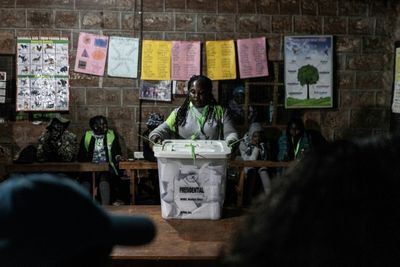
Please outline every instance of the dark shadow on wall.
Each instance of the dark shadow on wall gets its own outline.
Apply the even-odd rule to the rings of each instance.
[[[349,140],[357,138],[362,138],[372,136],[387,135],[390,131],[390,111],[388,108],[384,108],[373,106],[366,106],[359,109],[352,109],[350,117],[350,124],[348,128],[341,131],[341,139],[345,139]]]

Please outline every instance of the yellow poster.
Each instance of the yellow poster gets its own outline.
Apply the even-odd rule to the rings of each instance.
[[[226,41],[207,41],[206,44],[207,73],[207,76],[212,80],[219,80],[236,79],[236,73],[235,50],[234,40],[228,40]]]
[[[161,41],[147,40],[143,40],[142,50],[141,67],[141,80],[170,80],[171,66],[171,57],[172,41]]]

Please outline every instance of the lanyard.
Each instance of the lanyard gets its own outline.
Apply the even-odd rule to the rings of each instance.
[[[301,138],[300,137],[297,143],[296,148],[294,150],[294,155],[296,159],[297,156],[299,151]],[[292,142],[294,146],[294,138],[292,138]]]
[[[200,116],[198,117],[193,109],[193,106],[190,102],[190,110],[192,114],[193,114],[196,119],[197,123],[199,127],[199,129],[192,135],[191,139],[196,139],[202,130],[204,126],[206,120],[206,116],[208,112],[209,107],[208,105],[204,107]]]

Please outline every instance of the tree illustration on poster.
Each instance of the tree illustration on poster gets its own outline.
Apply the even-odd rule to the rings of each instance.
[[[318,69],[315,67],[309,64],[308,65],[302,66],[298,71],[298,82],[299,80],[301,86],[307,85],[307,99],[309,99],[309,95],[310,85],[312,84],[316,84],[319,79]]]

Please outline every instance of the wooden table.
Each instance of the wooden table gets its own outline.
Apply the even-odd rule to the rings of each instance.
[[[131,204],[134,205],[135,204],[136,186],[137,171],[141,170],[158,169],[157,163],[155,162],[148,161],[144,160],[136,160],[132,161],[123,161],[119,163],[119,168],[123,170],[126,170],[127,174],[127,175],[130,179],[130,186],[131,200]]]
[[[109,167],[108,163],[104,163],[96,164],[89,162],[47,162],[45,163],[22,163],[6,164],[5,169],[6,173],[24,173],[47,172],[53,172],[57,173],[68,172],[92,172],[92,194],[94,198],[96,194],[95,178],[96,180],[96,172],[108,171]]]
[[[116,246],[111,253],[112,262],[112,266],[198,266],[207,264],[207,267],[213,266],[217,264],[217,259],[221,249],[230,244],[231,239],[238,226],[242,220],[244,211],[237,209],[224,209],[220,220],[192,220],[174,219],[166,220],[161,217],[161,206],[140,205],[134,206],[130,206],[106,206],[107,210],[112,213],[130,215],[140,214],[149,216],[156,225],[157,234],[154,240],[150,243],[146,245],[133,247],[128,247]]]
[[[290,166],[292,162],[263,161],[265,160],[246,161],[242,160],[232,160],[228,163],[231,168],[237,168],[240,175],[238,184],[236,188],[237,196],[237,202],[238,206],[242,206],[243,198],[243,190],[245,177],[246,174],[244,170],[245,167],[254,167],[279,168],[286,168]],[[144,160],[136,160],[132,161],[127,161],[118,163],[120,169],[126,170],[127,174],[131,181],[130,183],[131,203],[135,204],[136,185],[137,171],[142,170],[157,169],[157,163]]]

